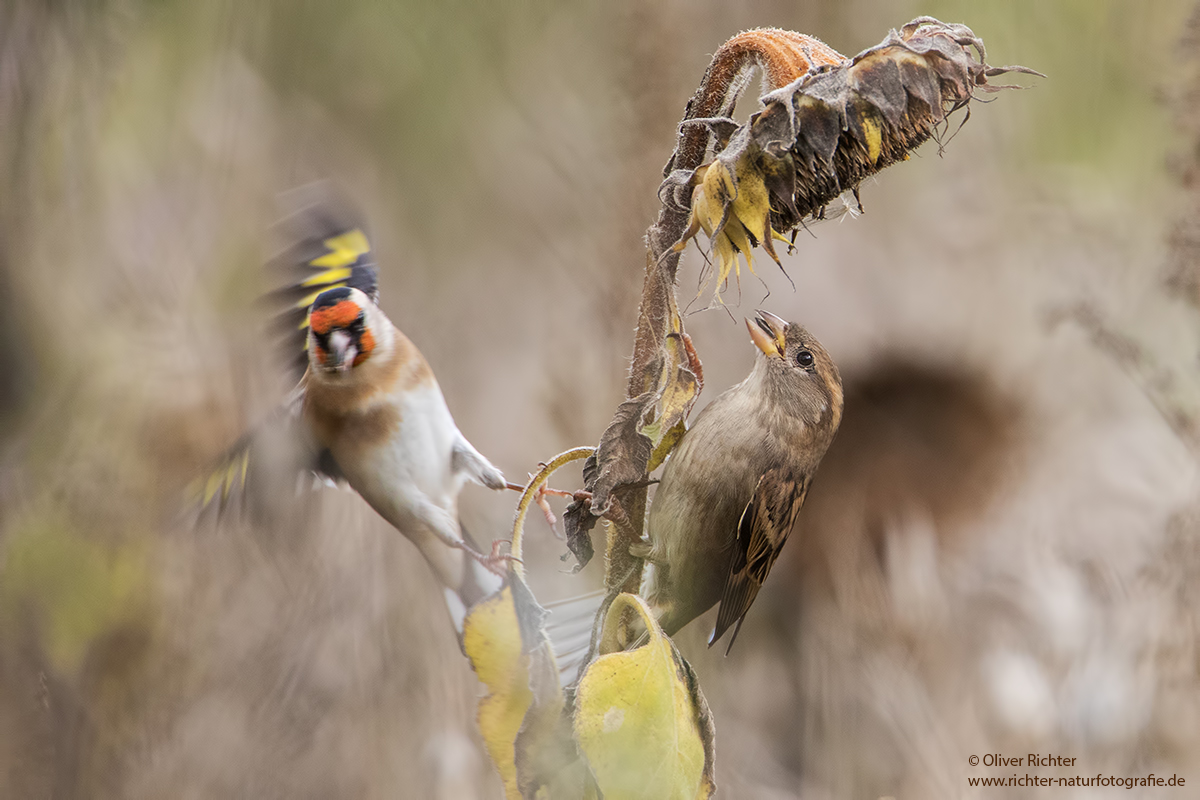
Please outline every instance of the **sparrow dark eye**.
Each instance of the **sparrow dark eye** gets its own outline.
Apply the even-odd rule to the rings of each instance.
[[[794,358],[798,366],[805,368],[811,367],[815,361],[813,354],[808,349],[800,349]]]

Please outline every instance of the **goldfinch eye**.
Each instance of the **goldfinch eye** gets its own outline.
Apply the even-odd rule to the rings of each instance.
[[[813,354],[808,349],[800,349],[794,358],[798,366],[805,368],[811,367],[815,361]]]

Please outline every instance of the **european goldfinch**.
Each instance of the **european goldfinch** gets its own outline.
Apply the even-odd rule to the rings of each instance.
[[[304,373],[289,399],[273,418],[246,436],[228,454],[220,467],[199,489],[200,506],[224,506],[262,473],[293,477],[309,472],[349,484],[369,505],[417,546],[449,593],[447,599],[459,623],[463,609],[501,586],[495,557],[480,554],[464,537],[458,518],[457,497],[468,480],[499,491],[507,487],[504,477],[457,429],[432,370],[418,349],[377,306],[377,275],[366,236],[340,209],[323,201],[300,211],[287,225],[299,235],[298,242],[271,263],[293,275],[293,282],[268,298],[287,307],[277,318],[290,344],[303,354]]]

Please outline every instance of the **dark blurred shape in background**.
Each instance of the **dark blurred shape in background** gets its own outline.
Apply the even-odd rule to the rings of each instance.
[[[743,275],[741,307],[687,317],[707,375],[703,405],[745,374],[753,354],[737,316],[760,306],[807,325],[837,358],[848,386],[845,419],[794,534],[727,659],[703,646],[708,617],[680,634],[716,716],[718,787],[729,798],[963,797],[967,777],[1010,774],[967,765],[970,754],[1052,752],[1075,757],[1080,774],[1177,774],[1200,783],[1200,558],[1196,455],[1158,409],[1200,410],[1196,352],[1196,39],[1192,0],[1069,3],[851,0],[592,4],[383,2],[229,4],[123,0],[82,4],[14,0],[0,10],[0,798],[501,797],[474,728],[478,686],[456,644],[435,583],[409,545],[351,494],[324,489],[272,520],[192,532],[173,523],[184,487],[289,389],[256,306],[280,191],[330,177],[365,209],[377,244],[383,308],[428,356],[462,432],[514,479],[567,447],[595,443],[622,394],[656,193],[680,116],[714,49],[737,30],[768,25],[800,30],[853,54],[920,13],[967,24],[987,43],[990,62],[1028,64],[1050,78],[982,105],[940,155],[932,144],[862,187],[866,216],[815,225],[784,264],[797,288],[763,259],[761,283]],[[562,544],[531,521],[525,554],[543,600],[594,588],[599,567],[563,575]],[[1049,313],[1083,304],[1154,367],[1121,364],[1078,323],[1044,324]],[[479,537],[505,534],[514,499],[467,489],[463,519]],[[680,300],[690,300],[703,259],[691,248],[680,273]]]
[[[869,528],[879,529],[891,518],[916,515],[927,516],[939,528],[953,527],[988,513],[989,504],[1007,473],[1017,464],[1021,420],[1018,403],[984,377],[948,368],[921,365],[884,353],[879,366],[846,383],[846,405],[854,411],[822,471],[824,502],[833,506],[860,507]],[[860,497],[833,499],[841,486],[854,486]]]

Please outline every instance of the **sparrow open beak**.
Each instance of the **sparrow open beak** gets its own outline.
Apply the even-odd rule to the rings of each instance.
[[[785,350],[785,334],[789,323],[774,314],[761,310],[757,310],[755,320],[746,319],[746,324],[753,342],[766,356],[782,356]]]

